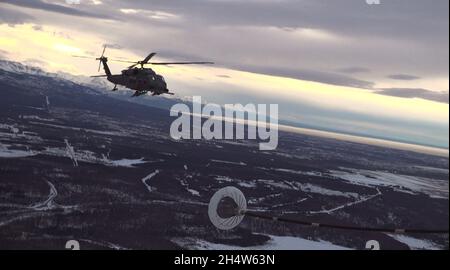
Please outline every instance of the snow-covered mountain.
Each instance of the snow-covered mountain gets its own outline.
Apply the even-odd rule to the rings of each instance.
[[[0,59],[0,69],[4,70],[5,71],[17,73],[25,73],[29,74],[47,76],[51,76],[51,73],[48,73],[37,67],[24,65],[20,63]]]
[[[21,63],[0,59],[0,70],[17,74],[26,74],[47,77],[65,82],[69,82],[91,88],[95,94],[103,94],[118,99],[153,107],[169,110],[175,103],[184,103],[188,104],[190,103],[186,98],[174,96],[142,96],[138,98],[131,98],[132,91],[120,91],[111,92],[112,84],[108,82],[105,78],[91,77],[79,75],[73,75],[68,73],[62,72],[53,73],[47,72],[38,67],[27,65]],[[0,79],[7,79],[5,74],[0,74]]]

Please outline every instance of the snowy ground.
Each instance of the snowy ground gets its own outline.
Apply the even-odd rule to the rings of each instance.
[[[398,192],[415,193],[423,193],[428,195],[433,198],[438,198],[449,199],[449,184],[448,180],[438,180],[427,178],[407,175],[395,174],[387,172],[377,171],[359,170],[355,169],[343,168],[343,171],[331,171],[332,176],[348,181],[355,184],[369,186],[381,186],[390,187]]]
[[[207,250],[351,250],[348,248],[336,245],[326,241],[321,240],[317,241],[309,240],[297,237],[285,236],[281,236],[267,235],[271,238],[265,245],[255,246],[246,247],[244,248],[237,246],[213,243],[198,239],[174,239],[173,241],[182,246],[190,249]]]
[[[255,141],[173,140],[168,133],[172,119],[168,112],[106,97],[75,84],[54,79],[7,74],[0,70],[0,87],[4,97],[0,101],[0,248],[37,249],[45,248],[62,249],[67,240],[77,239],[85,249],[177,249],[181,248],[220,249],[363,249],[367,240],[378,240],[383,249],[448,249],[448,235],[390,235],[379,233],[344,232],[321,228],[310,228],[271,221],[247,218],[235,229],[229,232],[221,232],[212,226],[207,215],[208,202],[215,191],[226,186],[238,187],[246,195],[249,209],[267,214],[308,220],[316,222],[362,226],[441,229],[449,227],[448,176],[448,158],[299,134],[280,132],[278,151],[261,152]]]

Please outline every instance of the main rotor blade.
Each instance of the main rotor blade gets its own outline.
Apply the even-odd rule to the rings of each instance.
[[[115,59],[107,59],[110,61],[120,62],[127,63],[135,63],[135,64],[138,62],[134,61],[123,60]]]
[[[101,57],[103,57],[107,46],[105,44],[103,50],[103,51],[101,55]]]
[[[98,60],[98,71],[96,72],[100,72],[100,68],[102,65],[102,60],[101,58],[99,62]],[[102,57],[103,57],[103,56],[102,55]]]
[[[107,60],[116,62],[131,63],[138,63],[135,61],[122,60],[118,59],[109,59]],[[72,56],[72,57],[81,58],[89,59],[93,59],[98,60],[98,58],[85,56],[73,55]]]
[[[94,78],[97,77],[107,77],[107,75],[95,75],[93,76],[89,76]]]
[[[182,65],[199,64],[214,64],[214,62],[151,62],[147,64],[156,65]]]
[[[143,65],[147,64],[150,59],[157,54],[153,52],[154,53],[151,53],[145,58],[141,61],[133,62],[131,62],[135,64],[133,65],[127,68],[129,68],[129,69],[133,68],[138,65],[142,65],[140,66],[143,67]]]
[[[96,59],[94,57],[82,56],[76,55],[72,55],[72,57],[81,58],[92,59]]]
[[[157,54],[154,52],[153,52],[149,54],[145,59],[140,62],[140,63],[144,64],[149,63],[147,62]]]

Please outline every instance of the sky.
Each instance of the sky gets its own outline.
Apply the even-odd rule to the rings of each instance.
[[[97,75],[97,65],[94,61],[72,58],[73,54],[96,57],[101,51],[103,45],[108,44],[106,55],[111,58],[140,60],[151,52],[158,52],[153,60],[214,61],[215,66],[157,66],[154,70],[164,75],[170,89],[180,97],[202,96],[204,102],[227,103],[279,104],[280,119],[298,125],[432,146],[448,148],[449,132],[449,0],[381,0],[379,5],[368,5],[365,0],[130,0],[79,0],[79,4],[72,4],[77,0],[0,0],[0,58],[21,62],[53,72],[61,71],[79,75]],[[116,63],[110,65],[113,72],[118,73],[127,65]]]

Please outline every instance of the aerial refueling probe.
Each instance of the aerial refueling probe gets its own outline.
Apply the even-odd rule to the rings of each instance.
[[[320,223],[291,218],[274,216],[260,213],[261,212],[248,210],[246,200],[242,192],[238,189],[234,187],[225,187],[216,192],[211,199],[208,208],[208,214],[211,221],[216,227],[222,230],[231,230],[240,224],[245,216],[278,222],[282,222],[318,228],[325,228],[345,230],[356,231],[376,232],[402,234],[449,234],[449,229],[427,229],[405,228],[384,228],[356,226]]]

